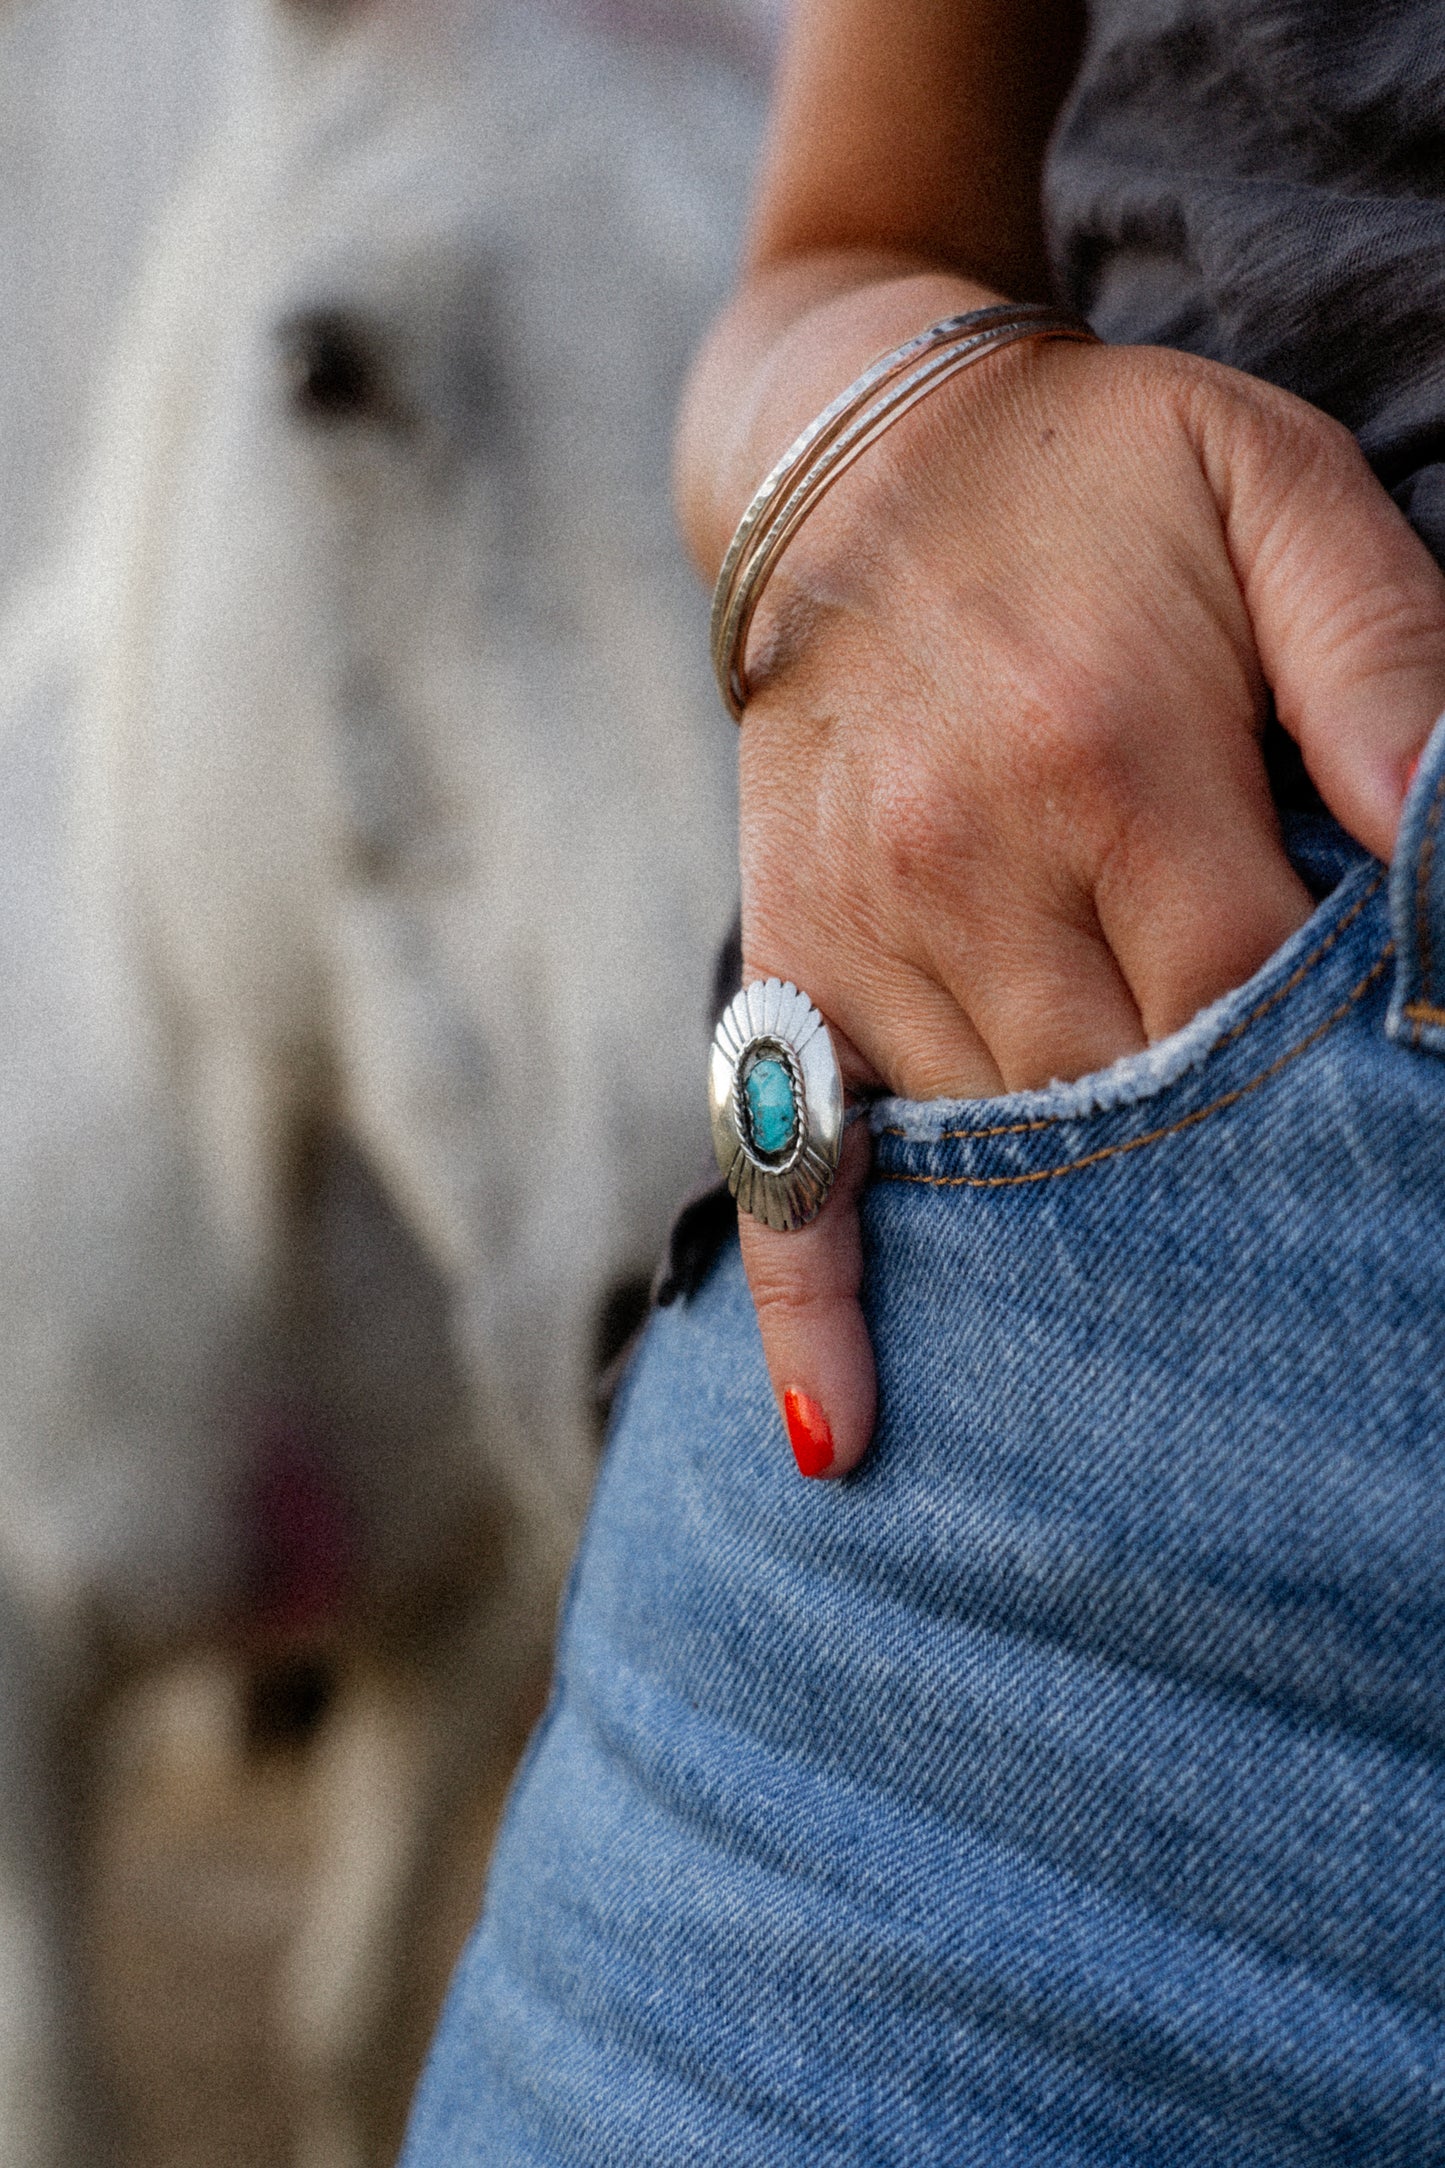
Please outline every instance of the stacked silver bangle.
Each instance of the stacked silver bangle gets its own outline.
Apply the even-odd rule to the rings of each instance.
[[[745,662],[749,629],[768,579],[787,544],[834,483],[880,435],[936,387],[984,356],[1023,339],[1094,340],[1083,320],[1045,305],[1000,304],[942,320],[875,362],[807,427],[767,476],[744,513],[722,565],[712,604],[711,657],[727,709],[740,722],[748,696]],[[753,983],[737,995],[717,1025],[708,1082],[714,1143],[719,1166],[740,1206],[774,1230],[789,1232],[809,1224],[825,1202],[836,1176],[848,1114],[836,1052],[825,1018],[794,983],[771,979]]]
[[[740,720],[748,695],[745,661],[748,632],[767,582],[789,540],[843,473],[896,421],[946,380],[1000,348],[1025,339],[1095,340],[1084,320],[1045,304],[999,304],[941,320],[876,361],[803,431],[764,480],[745,511],[724,559],[713,597],[710,633],[712,661],[724,701],[735,720]]]

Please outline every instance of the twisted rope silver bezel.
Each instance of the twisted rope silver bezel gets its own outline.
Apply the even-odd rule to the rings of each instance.
[[[740,1138],[748,1155],[758,1167],[781,1176],[790,1172],[804,1152],[808,1133],[805,1081],[799,1060],[785,1041],[775,1036],[750,1039],[737,1059],[734,1071],[734,1111]],[[780,1057],[787,1070],[795,1107],[795,1133],[792,1145],[784,1155],[768,1155],[758,1149],[752,1137],[752,1119],[746,1100],[746,1080],[757,1060]]]
[[[709,1095],[715,1153],[719,1167],[740,1207],[778,1231],[792,1231],[809,1223],[823,1207],[836,1175],[845,1123],[843,1083],[832,1041],[821,1013],[793,983],[774,978],[745,987],[726,1008],[716,1028],[709,1067]],[[785,1159],[768,1158],[751,1143],[751,1119],[743,1100],[744,1074],[751,1056],[783,1055],[794,1093],[797,1135]]]

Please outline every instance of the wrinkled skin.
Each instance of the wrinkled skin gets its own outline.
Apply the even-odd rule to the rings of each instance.
[[[1340,426],[1295,398],[1224,367],[1162,350],[1015,345],[957,376],[877,441],[788,545],[754,625],[741,743],[744,971],[802,985],[837,1028],[849,1080],[914,1096],[982,1097],[1083,1075],[1166,1035],[1258,967],[1310,909],[1281,845],[1259,745],[1271,698],[1328,809],[1373,852],[1389,857],[1410,767],[1445,702],[1445,580]],[[1049,288],[1038,201],[1042,153],[1081,32],[1073,1],[800,0],[793,11],[743,280],[696,367],[679,434],[678,490],[695,558],[712,577],[747,498],[796,434],[871,361],[937,319]],[[862,1264],[856,1212],[867,1139],[853,1131],[835,1195],[813,1227],[793,1237],[745,1224],[744,1254],[775,1390],[808,1404],[810,1473],[847,1474],[865,1453],[876,1413],[873,1363],[857,1298]]]

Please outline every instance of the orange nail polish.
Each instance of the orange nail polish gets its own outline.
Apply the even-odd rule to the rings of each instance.
[[[821,1405],[814,1399],[790,1387],[784,1394],[784,1411],[790,1443],[800,1471],[806,1477],[813,1478],[823,1476],[832,1466],[834,1451],[831,1430]]]

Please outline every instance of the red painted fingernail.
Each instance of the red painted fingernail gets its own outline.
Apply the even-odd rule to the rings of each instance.
[[[800,1471],[804,1477],[815,1478],[824,1475],[832,1467],[834,1452],[832,1433],[823,1409],[817,1401],[791,1387],[784,1393],[784,1411],[790,1443]]]
[[[1407,793],[1413,783],[1419,768],[1422,755],[1417,754],[1409,763],[1405,772],[1405,788]]]

